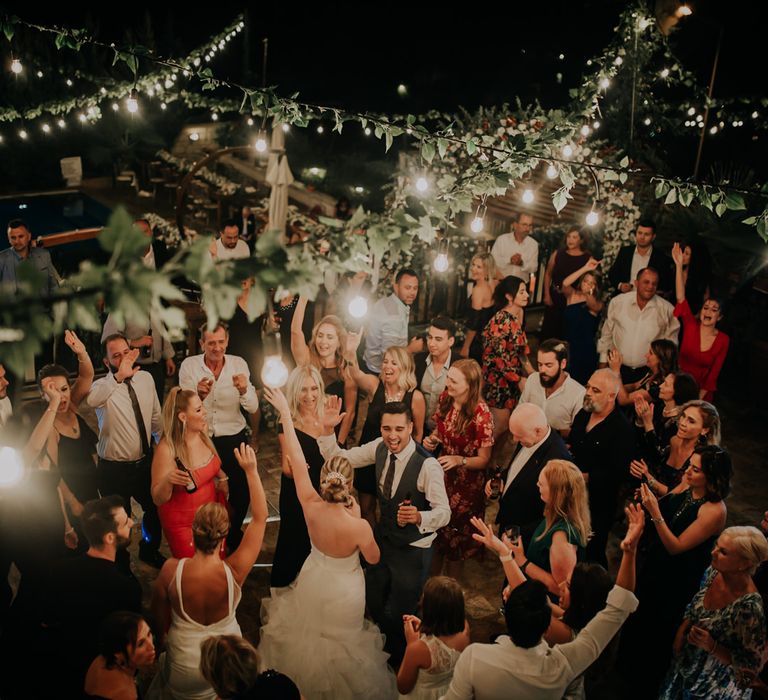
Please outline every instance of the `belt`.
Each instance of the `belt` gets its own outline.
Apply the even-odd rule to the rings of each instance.
[[[106,465],[119,465],[123,467],[136,467],[145,464],[152,455],[144,456],[137,460],[130,461],[110,460],[99,456],[99,463]]]

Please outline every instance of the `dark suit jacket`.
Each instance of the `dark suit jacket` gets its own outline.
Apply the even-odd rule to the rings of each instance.
[[[649,266],[658,271],[659,275],[659,284],[658,289],[659,293],[666,297],[670,296],[673,285],[672,266],[671,259],[657,247],[653,246],[650,258]],[[632,260],[636,245],[629,245],[621,248],[612,266],[609,271],[608,276],[612,286],[617,289],[620,283],[630,282]]]
[[[415,371],[417,384],[417,388],[420,388],[421,382],[425,373],[427,365],[426,361],[429,354],[426,350],[422,352],[415,353],[413,357],[415,366]],[[459,353],[453,349],[451,349],[450,356],[450,363],[452,364],[458,360],[462,359]]]
[[[552,429],[549,436],[528,460],[502,497],[496,521],[502,530],[512,524],[519,525],[524,544],[528,541],[543,517],[543,504],[537,484],[538,476],[548,461],[554,459],[564,459],[572,461],[572,457],[560,434]],[[515,454],[522,448],[519,444]],[[510,464],[514,459],[514,454]]]

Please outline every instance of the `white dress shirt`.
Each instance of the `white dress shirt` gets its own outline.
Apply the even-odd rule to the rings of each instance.
[[[647,255],[641,255],[636,246],[632,258],[629,284],[634,287],[639,271],[649,266],[653,247],[650,245]]]
[[[522,446],[510,465],[507,475],[502,495],[505,493],[530,458],[549,436],[552,429],[548,427],[547,431],[540,441],[529,447]]]
[[[443,468],[435,458],[424,459],[417,481],[417,489],[424,493],[430,504],[431,510],[421,511],[421,523],[417,526],[420,532],[428,536],[411,543],[411,547],[428,548],[436,536],[436,531],[450,522],[451,511],[445,487]],[[346,450],[341,449],[338,445],[335,434],[319,436],[317,440],[323,459],[327,460],[336,455],[346,457],[354,469],[375,463],[377,446],[383,441],[381,437],[363,445]],[[394,479],[392,485],[392,493],[395,493],[407,464],[416,449],[415,441],[411,438],[407,446],[396,455]],[[382,488],[391,453],[388,452],[380,481]]]
[[[451,353],[449,348],[446,360],[441,369],[439,375],[435,374],[434,366],[431,354],[428,354],[426,360],[426,368],[419,388],[424,396],[426,405],[426,423],[429,429],[433,429],[435,424],[433,418],[434,414],[437,409],[439,397],[446,387],[447,375],[450,368]]]
[[[250,256],[250,250],[246,242],[241,239],[238,240],[234,248],[227,248],[222,244],[220,239],[217,239],[215,243],[216,249],[216,260],[229,260],[246,258]]]
[[[410,307],[405,304],[394,293],[374,303],[369,316],[369,322],[366,337],[366,347],[363,359],[370,370],[379,373],[385,351],[392,346],[407,346],[409,341],[408,336],[408,325],[410,313]]]
[[[535,372],[527,378],[524,389],[520,398],[520,403],[532,403],[543,409],[550,427],[558,431],[569,430],[575,416],[582,409],[585,388],[566,373],[566,378],[562,385],[547,397],[545,388],[541,384],[539,372]]]
[[[216,437],[235,435],[245,429],[246,421],[240,410],[241,406],[247,413],[255,413],[259,406],[256,390],[250,380],[250,373],[246,362],[241,357],[225,354],[223,367],[217,380],[212,370],[204,363],[204,354],[187,357],[182,363],[179,372],[179,384],[181,388],[197,392],[198,383],[204,378],[213,380],[212,388],[203,402],[207,415],[209,436]],[[244,374],[247,380],[247,390],[242,396],[232,382],[234,374]]]
[[[560,700],[570,682],[585,671],[595,660],[615,635],[627,618],[639,605],[634,594],[615,585],[608,595],[606,607],[598,613],[571,642],[550,647],[544,640],[530,650],[516,646],[508,636],[500,636],[494,644],[472,643],[464,650],[457,661],[448,691],[440,700]]]
[[[494,243],[491,252],[497,268],[503,277],[513,275],[527,282],[531,274],[535,273],[538,267],[538,255],[539,249],[538,242],[530,236],[527,236],[519,243],[512,232],[500,235]],[[522,259],[522,266],[514,265],[509,262],[514,254],[520,254]]]
[[[12,405],[10,399],[6,396],[0,400],[0,428],[2,428],[12,415]]]
[[[616,296],[609,304],[607,315],[598,344],[601,362],[607,362],[607,353],[613,347],[617,348],[622,356],[622,364],[635,369],[644,366],[646,362],[646,354],[652,341],[658,339],[667,339],[678,345],[679,320],[673,316],[674,306],[656,294],[641,310],[637,302],[637,292],[633,290]]]
[[[142,447],[135,414],[126,382],[118,383],[110,371],[106,376],[94,382],[87,397],[87,404],[95,409],[98,421],[99,433],[97,452],[100,458],[113,461],[136,461],[142,457]],[[152,434],[158,437],[162,430],[160,406],[153,378],[148,372],[141,370],[132,378],[131,383],[137,396],[148,439],[151,443]]]

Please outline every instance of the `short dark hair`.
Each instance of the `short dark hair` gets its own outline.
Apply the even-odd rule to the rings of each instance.
[[[447,332],[449,337],[455,337],[456,333],[456,324],[450,319],[445,316],[437,316],[430,320],[429,325]]]
[[[673,388],[673,399],[675,404],[679,406],[690,401],[695,400],[699,397],[700,389],[697,381],[690,373],[679,371],[674,374]]]
[[[67,369],[60,365],[56,364],[47,364],[40,369],[37,374],[37,386],[42,392],[42,381],[47,378],[52,377],[63,377],[69,379],[69,373]]]
[[[204,336],[206,332],[210,333],[214,333],[220,328],[224,330],[227,336],[229,336],[229,324],[221,320],[217,322],[216,326],[212,328],[208,328],[208,324],[204,323],[200,326],[199,331],[199,338],[200,342],[204,342]]]
[[[650,266],[648,266],[638,270],[636,277],[636,280],[639,280],[642,275],[646,272],[650,272],[656,275],[658,280],[660,277],[659,271],[654,268]]]
[[[732,461],[728,452],[720,446],[714,445],[697,446],[693,451],[701,457],[701,468],[707,480],[706,493],[707,500],[711,502],[718,502],[723,500],[730,494],[730,483],[733,473]]]
[[[515,645],[526,649],[531,648],[539,644],[551,621],[551,611],[548,603],[547,588],[543,583],[537,580],[527,580],[511,592],[504,606],[504,612],[508,634]]]
[[[400,282],[403,276],[412,276],[418,278],[418,273],[411,268],[402,268],[396,273],[395,280],[396,284]]]
[[[228,218],[223,221],[221,229],[223,231],[225,228],[230,227],[235,227],[239,228],[239,225],[236,219],[232,218]]]
[[[510,275],[498,282],[493,292],[493,300],[497,309],[503,308],[507,303],[506,295],[509,294],[514,297],[518,292],[521,286],[525,286],[526,283],[521,278]]]
[[[462,588],[454,578],[443,576],[435,576],[428,579],[424,586],[421,598],[421,632],[428,635],[441,636],[449,636],[462,632],[465,627],[465,603]]]
[[[564,360],[568,363],[569,355],[569,346],[568,342],[554,338],[551,338],[544,341],[539,345],[538,352],[545,353],[554,353],[559,364]]]
[[[394,401],[392,402],[386,402],[383,407],[381,413],[382,419],[385,414],[392,415],[405,415],[409,422],[413,422],[413,414],[411,408],[402,401]]]
[[[574,568],[569,586],[570,590],[570,604],[562,618],[563,622],[576,631],[583,629],[589,621],[593,619],[596,614],[605,607],[608,593],[613,586],[613,582],[607,571],[600,564],[580,562]]]
[[[101,623],[99,633],[99,652],[105,659],[105,665],[107,669],[112,669],[119,665],[118,654],[124,654],[127,658],[130,647],[135,647],[137,642],[139,627],[144,618],[140,614],[130,611],[115,611],[108,615]]]
[[[123,333],[118,332],[109,335],[103,339],[101,344],[103,357],[107,358],[107,345],[111,342],[120,339],[124,340],[130,347],[130,344],[127,338]]]
[[[20,228],[24,228],[30,231],[29,227],[25,221],[19,218],[16,218],[9,221],[7,227],[9,231],[13,229]]]
[[[121,508],[125,508],[125,503],[120,495],[112,495],[88,501],[84,504],[81,516],[81,523],[83,531],[90,545],[96,547],[102,546],[104,538],[108,533],[117,533],[117,524],[114,517],[114,512]]]
[[[637,224],[636,228],[641,227],[647,228],[651,228],[655,232],[656,224],[654,219],[647,216],[645,216],[640,218]]]

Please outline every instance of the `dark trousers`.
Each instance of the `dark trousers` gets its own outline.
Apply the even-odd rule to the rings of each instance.
[[[166,376],[166,371],[165,360],[159,362],[141,365],[141,369],[148,372],[152,377],[155,384],[157,394],[161,405],[162,405],[164,399]]]
[[[429,570],[432,556],[432,547],[422,548],[409,545],[395,545],[383,539],[376,538],[382,552],[379,564],[368,569],[366,573],[366,601],[370,613],[386,637],[385,649],[390,653],[390,663],[395,667],[400,664],[405,650],[405,642],[402,615],[407,614],[416,614],[424,583]]]
[[[620,368],[621,379],[623,384],[628,384],[640,381],[648,372],[648,368],[644,366],[636,368],[632,368],[622,364]]]
[[[239,447],[241,443],[248,441],[245,429],[244,430],[237,434],[226,436],[216,436],[212,439],[222,463],[222,468],[229,478],[230,531],[227,537],[227,545],[229,552],[234,551],[240,543],[243,537],[242,526],[250,502],[248,484],[246,474],[237,462],[234,453],[234,448]]]
[[[138,501],[144,512],[142,524],[142,540],[139,546],[141,552],[153,553],[159,551],[162,535],[160,522],[156,507],[151,496],[151,466],[152,458],[151,454],[135,462],[120,462],[99,458],[98,466],[99,474],[99,490],[103,497],[115,494],[122,497],[125,503],[126,511],[130,513],[130,501],[131,497]],[[126,549],[118,549],[116,562],[121,571],[130,574],[129,555]]]

